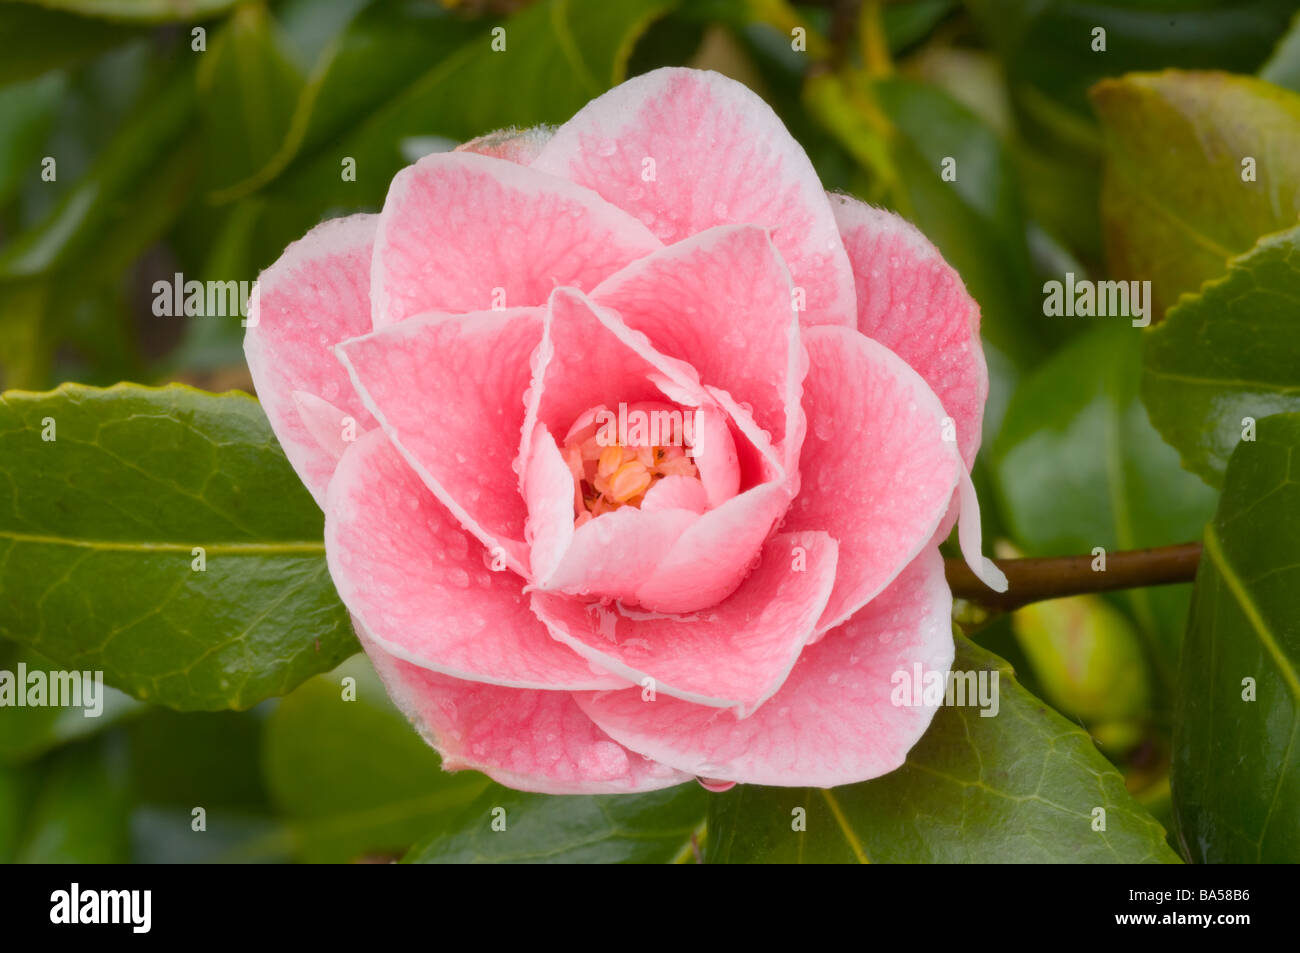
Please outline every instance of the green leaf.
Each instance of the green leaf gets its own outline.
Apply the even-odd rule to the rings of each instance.
[[[18,236],[0,251],[0,280],[37,275],[74,259],[85,252],[105,231],[142,211],[125,200],[136,189],[148,186],[185,146],[183,137],[189,131],[195,108],[194,78],[186,71],[173,76],[165,88],[141,107],[101,153],[88,174],[81,178],[40,225]]]
[[[29,82],[0,86],[0,208],[8,203],[24,183],[39,180],[44,144],[60,98],[67,89],[66,76],[53,71]]]
[[[1228,458],[1249,427],[1249,422],[1276,413],[1300,410],[1300,356],[1296,348],[1300,294],[1300,226],[1262,239],[1251,251],[1229,262],[1227,276],[1206,283],[1198,294],[1184,298],[1161,325],[1146,331],[1141,391],[1152,421],[1165,439],[1180,452],[1184,466],[1215,486],[1221,486]]]
[[[965,0],[991,44],[999,49],[1013,87],[1028,87],[1060,101],[1079,112],[1086,111],[1086,90],[1098,79],[1126,72],[1166,67],[1211,68],[1252,73],[1265,58],[1295,9],[1294,0]],[[1106,51],[1093,51],[1093,30],[1100,27],[1106,31]]]
[[[1296,92],[1300,92],[1300,12],[1292,21],[1291,27],[1279,42],[1272,56],[1261,68],[1259,72],[1260,78]]]
[[[0,59],[0,85],[35,78],[55,69],[76,64],[139,35],[140,31],[121,26],[108,25],[61,12],[42,9],[12,0],[6,0],[0,4],[0,49],[5,53]]]
[[[332,140],[343,136],[428,71],[431,64],[448,58],[469,39],[484,34],[484,24],[459,18],[419,0],[376,0],[365,5],[323,44],[295,104],[283,139],[261,167],[245,179],[214,195],[214,201],[227,201],[247,194],[278,177],[300,154],[312,155]],[[318,9],[310,13],[315,22],[321,16]]]
[[[62,10],[79,16],[138,23],[159,23],[177,21],[193,22],[210,18],[223,13],[237,4],[239,0],[150,0],[4,0],[5,4],[26,3],[34,4],[54,10]]]
[[[672,9],[678,0],[540,0],[504,20],[506,50],[492,50],[493,37],[484,29],[393,92],[361,122],[287,171],[279,180],[287,195],[350,207],[381,203],[393,174],[412,159],[402,151],[402,143],[425,137],[443,137],[459,142],[500,128],[563,122],[595,96],[623,80],[633,45],[649,24]],[[342,182],[339,162],[345,156],[356,160],[357,182]]]
[[[274,816],[261,768],[266,712],[176,712],[155,708],[129,724],[126,731],[133,803],[131,818],[132,857],[135,863],[199,863],[272,861],[291,861],[289,831],[283,822]],[[195,830],[195,808],[202,808],[202,830]]]
[[[1180,679],[1174,740],[1173,793],[1179,839],[1190,860],[1211,863],[1300,862],[1300,535],[1300,414],[1284,414],[1261,420],[1256,441],[1241,442],[1229,461],[1220,508],[1205,533]]]
[[[22,821],[22,833],[15,858],[21,863],[124,863],[130,860],[129,825],[129,788],[125,771],[104,738],[62,749],[42,764],[41,781]]]
[[[208,164],[208,186],[215,191],[245,179],[266,164],[281,146],[304,81],[285,51],[283,38],[263,4],[245,4],[237,8],[201,59],[197,82],[202,104],[204,133],[208,154],[221,156],[221,162]]]
[[[872,176],[871,188],[859,191],[870,201],[892,205],[931,239],[963,279],[982,311],[981,331],[990,370],[990,394],[984,421],[984,432],[991,440],[1021,369],[1034,365],[1043,352],[1040,331],[1028,318],[1036,302],[1014,168],[996,133],[969,109],[936,88],[900,78],[877,82],[862,88],[829,74],[809,76],[804,92],[804,104]],[[956,160],[957,181],[943,181],[942,162],[950,157]]]
[[[689,783],[672,788],[635,795],[557,796],[529,794],[494,786],[463,814],[454,830],[440,833],[414,847],[404,859],[404,863],[656,863],[691,862],[703,830],[703,820],[710,795],[696,783]]]
[[[1005,662],[959,636],[954,670],[997,672],[999,708],[995,717],[982,717],[976,706],[944,706],[900,769],[873,781],[830,789],[739,787],[710,801],[707,859],[710,863],[935,862],[1118,862],[1122,863],[1177,862],[1159,825],[1127,793],[1122,776],[1098,753],[1090,737],[1021,688]],[[1105,810],[1105,830],[1094,830],[1097,807]],[[800,811],[806,830],[799,831]]]
[[[158,389],[121,384],[105,390],[69,384],[46,394],[7,392],[0,401],[0,635],[30,646],[65,666],[104,671],[106,680],[138,698],[180,709],[244,708],[284,692],[356,651],[348,617],[331,584],[324,558],[321,514],[286,461],[257,403],[244,394],[211,395],[176,385]],[[205,548],[206,571],[195,571],[195,546]]]
[[[1017,389],[991,454],[1003,514],[1015,540],[1031,556],[1089,553],[1098,546],[1110,551],[1160,545],[1197,538],[1213,510],[1215,494],[1180,467],[1176,453],[1159,438],[1137,396],[1141,357],[1141,335],[1124,320],[1056,318],[1060,321],[1110,321],[1079,336],[1058,351]],[[1172,676],[1185,620],[1187,587],[1130,590],[1124,597],[1145,634],[1159,643],[1152,659]]]
[[[1251,248],[1260,236],[1295,225],[1300,212],[1300,96],[1251,77],[1169,71],[1104,81],[1094,88],[1092,97],[1106,133],[1106,160],[1102,197],[1103,232],[1113,278],[1152,281],[1153,313],[1157,321],[1182,293],[1195,291],[1204,281],[1223,275],[1228,259]]]
[[[263,765],[274,802],[289,819],[294,853],[305,862],[344,862],[363,858],[399,856],[415,841],[435,830],[442,830],[492,783],[482,775],[471,771],[443,772],[439,757],[397,712],[364,656],[360,655],[330,675],[315,678],[281,701],[268,723]],[[350,700],[346,679],[353,679],[354,700]]]
[[[992,435],[1014,377],[1008,369],[1031,366],[1041,354],[1041,329],[1028,320],[1035,302],[1023,212],[1015,168],[997,133],[967,107],[933,87],[896,78],[876,84],[875,95],[899,134],[892,144],[905,200],[899,207],[930,238],[962,277],[981,308],[981,334],[995,370],[991,410],[985,432]],[[956,181],[943,181],[940,168],[947,157],[955,160]]]

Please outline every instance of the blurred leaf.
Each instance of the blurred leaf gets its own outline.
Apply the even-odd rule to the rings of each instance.
[[[143,706],[116,689],[102,685],[102,694],[94,705],[83,699],[83,707],[29,706],[11,708],[0,719],[0,761],[27,761],[55,747],[98,733],[125,717],[142,711]],[[49,673],[61,669],[54,662],[10,642],[0,642],[0,669],[17,675],[21,663],[27,673],[38,671]]]
[[[455,829],[440,833],[412,848],[403,863],[659,863],[688,862],[693,859],[692,838],[698,839],[710,794],[697,784],[689,783],[644,794],[563,796],[528,794],[493,785],[464,813]],[[504,820],[505,830],[493,830],[493,823]]]
[[[235,6],[240,0],[4,0],[5,4],[30,3],[56,10],[63,10],[82,16],[132,22],[153,23],[202,20],[218,15]]]
[[[394,707],[364,656],[359,656],[329,675],[312,679],[282,701],[269,720],[263,765],[275,803],[290,820],[295,853],[304,861],[327,863],[399,855],[428,832],[441,830],[492,783],[482,775],[472,771],[443,772],[439,758]],[[355,679],[355,700],[345,700],[344,678]]]
[[[1215,494],[1179,466],[1176,453],[1159,438],[1137,396],[1141,357],[1139,333],[1125,323],[1093,328],[1058,351],[1017,389],[991,454],[1002,509],[1016,542],[1032,556],[1088,553],[1098,546],[1110,551],[1159,545],[1196,538],[1212,512]],[[1167,677],[1178,655],[1188,598],[1187,586],[1131,590],[1124,596],[1143,630],[1159,644],[1153,658]]]
[[[874,781],[828,789],[790,789],[742,785],[709,801],[707,860],[711,863],[975,862],[986,863],[1176,862],[1159,825],[1127,793],[1122,776],[1098,753],[1090,737],[1020,687],[1007,663],[958,636],[954,670],[997,672],[999,709],[994,717],[982,717],[976,706],[943,706],[902,767]],[[1094,830],[1094,809],[1105,810],[1105,831]],[[796,830],[797,808],[803,808],[806,830]]]
[[[1190,860],[1208,863],[1295,863],[1300,858],[1300,676],[1300,518],[1300,414],[1284,414],[1261,421],[1257,441],[1240,443],[1229,461],[1220,508],[1205,533],[1179,687],[1174,756],[1173,791],[1179,839]]]
[[[1087,109],[1086,90],[1098,79],[1132,71],[1167,67],[1212,68],[1252,73],[1266,57],[1295,9],[1295,0],[965,0],[991,44],[999,50],[1014,87],[1030,86],[1083,113]],[[1106,30],[1106,51],[1093,52],[1095,27]]]
[[[178,712],[154,707],[142,716],[132,720],[126,728],[133,798],[137,801],[154,805],[174,805],[189,808],[205,806],[211,819],[217,808],[268,811],[270,802],[260,769],[265,717],[261,711],[239,712]]]
[[[367,4],[322,48],[293,109],[283,142],[252,175],[214,197],[219,201],[240,197],[276,178],[301,153],[311,154],[333,139],[347,134],[376,110],[427,72],[430,64],[451,57],[471,36],[482,38],[483,24],[454,17],[439,7],[419,0],[379,0]]]
[[[904,79],[846,82],[822,75],[810,77],[805,90],[805,104],[873,176],[874,191],[865,195],[869,201],[889,203],[921,229],[959,273],[982,310],[981,332],[990,369],[990,395],[984,422],[985,436],[994,435],[1019,371],[1032,365],[1043,351],[1039,330],[1029,319],[1036,303],[1014,170],[997,135],[972,112],[936,88]],[[956,160],[956,181],[944,181],[941,174],[945,157]]]
[[[414,78],[388,93],[381,104],[345,133],[289,169],[281,179],[281,189],[301,199],[352,207],[381,204],[392,175],[409,161],[401,152],[401,143],[408,138],[437,135],[460,141],[511,125],[523,127],[565,121],[585,103],[625,78],[627,62],[636,40],[654,20],[671,10],[678,0],[625,0],[616,4],[603,0],[542,0],[515,13],[504,22],[506,50],[494,53],[486,28],[452,52],[434,51],[440,58]],[[357,182],[343,182],[340,173],[343,157],[356,159]]]
[[[1273,54],[1259,71],[1260,78],[1296,92],[1300,92],[1300,12],[1292,21],[1291,27],[1279,42]]]
[[[1166,72],[1105,81],[1093,90],[1093,100],[1106,131],[1107,157],[1102,196],[1106,248],[1113,278],[1152,281],[1153,318],[1158,321],[1182,293],[1195,291],[1204,281],[1223,275],[1228,259],[1249,249],[1260,236],[1294,225],[1300,215],[1300,97],[1254,78],[1222,74]],[[1243,163],[1250,158],[1255,164],[1251,181]]]
[[[1247,417],[1256,420],[1278,412],[1300,410],[1300,316],[1296,315],[1300,292],[1300,231],[1300,227],[1263,238],[1251,251],[1231,261],[1225,277],[1205,283],[1199,293],[1183,298],[1162,324],[1146,331],[1141,395],[1160,434],[1180,452],[1184,466],[1215,486],[1221,486],[1227,460],[1244,435]]]
[[[193,830],[194,817],[191,808],[144,805],[134,808],[130,820],[132,858],[137,864],[289,863],[292,859],[292,834],[281,820],[268,816],[229,809],[207,812],[204,830]]]
[[[905,3],[891,3],[884,6],[882,12],[882,23],[890,52],[894,54],[901,53],[924,39],[959,6],[958,0],[911,0]]]
[[[244,4],[238,7],[203,55],[197,77],[202,106],[207,154],[220,157],[220,162],[208,164],[209,187],[216,191],[245,179],[269,161],[281,145],[305,81],[286,54],[279,31],[263,4]]]
[[[0,310],[0,384],[7,388],[25,388],[39,386],[47,374],[52,348],[49,331],[45,325],[47,308],[51,295],[51,283],[46,279],[38,278],[7,282],[0,279],[0,301],[4,302]]]
[[[66,77],[55,71],[30,81],[0,87],[0,207],[9,202],[23,182],[39,178],[43,146],[60,98],[66,90]]]
[[[51,70],[73,65],[138,35],[137,30],[84,19],[77,16],[9,0],[0,3],[0,49],[5,53],[0,59],[0,85],[35,78]]]
[[[1138,634],[1124,615],[1099,596],[1078,596],[1030,604],[1016,611],[1010,619],[1017,639],[1044,689],[1046,699],[1067,716],[1084,721],[1101,746],[1123,753],[1140,739],[1141,723],[1149,716],[1151,699],[1148,668]]]
[[[125,771],[118,751],[105,739],[96,739],[57,751],[43,766],[44,772],[34,800],[24,821],[16,859],[21,863],[124,863],[130,860],[129,835],[129,794]]]
[[[140,212],[125,201],[133,189],[146,182],[172,154],[189,128],[196,104],[192,76],[183,72],[132,118],[97,159],[93,168],[68,192],[50,216],[37,227],[17,237],[0,251],[0,280],[34,275],[65,263],[83,251],[114,222]]]
[[[130,723],[127,732],[133,803],[131,834],[133,858],[136,863],[203,863],[289,860],[289,833],[283,821],[275,817],[262,776],[261,761],[265,716],[259,709],[249,712],[183,713],[155,709]],[[202,808],[203,829],[195,830],[194,808]]]
[[[107,681],[139,698],[182,709],[245,708],[268,696],[283,694],[312,674],[327,670],[356,649],[348,618],[330,582],[324,559],[321,514],[285,459],[257,403],[244,394],[212,395],[177,386],[155,389],[123,384],[106,390],[67,385],[47,394],[8,392],[0,401],[0,471],[9,490],[0,504],[0,634],[33,647],[65,666],[104,671]],[[206,548],[206,571],[193,571],[193,546]],[[57,424],[56,440],[42,440],[47,418]]]
[[[22,833],[22,827],[35,784],[36,768],[29,766],[18,767],[0,763],[0,863],[9,864],[14,862]]]

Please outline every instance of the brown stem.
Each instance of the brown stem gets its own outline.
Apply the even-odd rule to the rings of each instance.
[[[961,559],[945,559],[945,574],[955,597],[992,609],[1008,611],[1033,602],[1074,595],[1187,582],[1194,580],[1201,553],[1199,541],[1154,548],[1106,553],[1104,571],[1094,571],[1092,567],[1095,557],[1091,555],[994,560],[1008,578],[1008,592],[998,593],[987,588]]]

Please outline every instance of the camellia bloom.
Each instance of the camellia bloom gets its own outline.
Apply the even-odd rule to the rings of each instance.
[[[823,190],[807,157],[769,108],[747,88],[712,72],[665,68],[630,80],[592,102],[559,129],[496,134],[421,160],[393,178],[382,213],[324,222],[260,276],[245,347],[258,394],[288,457],[325,511],[328,567],[365,648],[392,695],[452,769],[475,768],[514,788],[556,793],[640,792],[689,780],[828,786],[869,779],[896,768],[931,721],[934,706],[891,703],[895,672],[949,671],[953,656],[950,596],[937,546],[957,521],[965,558],[996,589],[1006,583],[979,551],[978,510],[969,478],[988,388],[975,303],[931,244],[901,218]]]

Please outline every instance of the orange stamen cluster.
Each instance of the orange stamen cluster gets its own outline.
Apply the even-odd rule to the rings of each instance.
[[[597,516],[625,506],[640,507],[646,493],[661,479],[667,476],[676,475],[698,478],[698,470],[682,446],[643,446],[603,445],[593,433],[582,440],[565,444],[564,455],[575,482],[575,518],[578,526]]]

